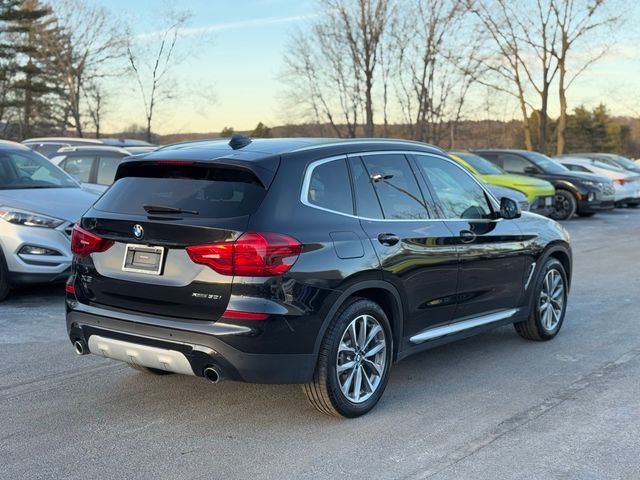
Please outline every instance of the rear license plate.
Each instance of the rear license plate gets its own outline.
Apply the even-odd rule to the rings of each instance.
[[[154,275],[161,275],[165,249],[162,247],[147,246],[143,245],[127,244],[125,250],[125,254],[122,269],[124,271]]]
[[[545,200],[545,206],[552,206],[553,201],[553,197],[546,197]]]

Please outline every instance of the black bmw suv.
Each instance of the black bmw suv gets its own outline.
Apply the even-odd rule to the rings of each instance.
[[[383,394],[393,363],[411,354],[511,322],[523,338],[548,341],[558,333],[564,320],[573,261],[567,232],[555,221],[521,211],[512,199],[496,200],[476,179],[438,148],[419,143],[390,140],[249,139],[237,136],[230,141],[204,141],[178,145],[124,161],[118,169],[114,185],[87,211],[73,232],[74,269],[66,287],[67,329],[77,354],[96,354],[126,362],[136,369],[157,374],[172,372],[204,377],[213,382],[228,379],[260,383],[301,383],[311,404],[324,413],[353,417],[369,412]]]
[[[556,189],[555,210],[551,215],[555,220],[568,220],[576,214],[583,217],[589,217],[600,211],[613,209],[615,205],[615,191],[612,181],[608,178],[589,173],[571,171],[563,165],[540,153],[525,150],[511,149],[496,149],[492,150],[477,150],[472,152],[490,161],[510,173],[528,175],[543,179],[552,183]]]

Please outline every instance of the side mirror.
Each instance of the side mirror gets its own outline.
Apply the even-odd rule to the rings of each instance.
[[[535,175],[540,173],[540,170],[537,168],[533,166],[528,166],[524,168],[524,173],[530,175]]]
[[[500,201],[500,217],[508,220],[517,218],[521,217],[521,211],[520,207],[517,202],[510,198],[506,197],[502,197]]]

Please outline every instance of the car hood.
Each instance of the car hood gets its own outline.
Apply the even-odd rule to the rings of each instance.
[[[581,181],[588,180],[586,181],[602,182],[606,183],[611,181],[610,179],[604,176],[599,175],[591,173],[581,172],[576,172],[570,171],[557,174],[553,173],[549,173],[546,175],[559,179],[565,179]]]
[[[493,178],[505,181],[507,181],[514,186],[531,187],[535,187],[546,188],[550,186],[550,183],[545,180],[535,178],[522,175],[510,174],[506,174],[502,175],[484,175],[483,178]]]
[[[12,207],[46,215],[71,222],[75,222],[79,220],[83,213],[95,202],[99,195],[85,190],[81,188],[44,188],[40,189],[28,189],[0,190],[0,206]]]

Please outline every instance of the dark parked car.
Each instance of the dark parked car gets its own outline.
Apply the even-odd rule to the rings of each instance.
[[[551,216],[557,220],[568,220],[575,214],[586,217],[591,216],[602,210],[612,210],[615,206],[615,192],[612,183],[608,178],[586,173],[573,172],[557,162],[542,154],[525,150],[507,149],[496,149],[492,150],[476,150],[475,153],[485,158],[510,173],[534,176],[551,182],[556,189],[555,211]]]
[[[524,338],[547,341],[557,335],[564,320],[572,266],[568,233],[555,221],[520,210],[511,199],[496,201],[472,175],[439,149],[420,143],[385,140],[255,139],[236,137],[229,142],[198,142],[122,161],[114,184],[83,217],[73,233],[74,269],[66,287],[67,329],[77,354],[96,354],[130,363],[134,368],[153,373],[173,372],[204,377],[216,383],[224,378],[259,383],[301,383],[311,404],[324,413],[355,417],[372,409],[385,389],[392,363],[414,353],[508,323]]]

